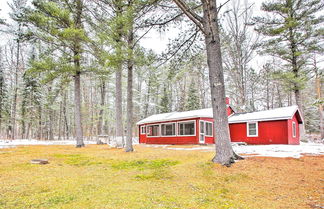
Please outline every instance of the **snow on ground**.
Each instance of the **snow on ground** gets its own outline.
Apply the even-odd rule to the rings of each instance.
[[[63,140],[57,141],[59,140],[49,141],[43,141],[31,139],[18,139],[14,140],[0,140],[0,148],[9,148],[14,147],[20,145],[75,145],[77,141],[73,140]],[[84,141],[85,144],[94,144],[97,142],[93,141]]]
[[[241,145],[233,144],[233,148],[236,153],[246,155],[255,156],[276,157],[288,157],[299,158],[304,155],[324,155],[324,145],[317,143],[302,143],[299,145]],[[210,151],[214,151],[214,145],[205,146],[181,147],[174,147],[170,145],[145,145],[151,147],[159,147],[172,150],[195,150]]]
[[[324,155],[324,146],[323,144],[311,143],[302,143],[299,145],[257,145],[237,146],[233,146],[234,151],[238,153],[239,154],[245,154],[258,156],[275,157],[288,157],[299,158],[303,155]]]
[[[236,153],[241,154],[253,156],[279,157],[288,157],[299,158],[303,155],[324,155],[324,144],[316,143],[302,143],[299,145],[240,145],[233,143],[233,148]],[[0,140],[0,148],[9,148],[21,145],[74,145],[77,143],[73,140],[69,140],[57,141],[59,140],[51,141],[43,141],[35,140],[24,139],[20,140]],[[142,146],[174,150],[197,150],[210,152],[214,151],[214,145],[202,146],[196,146],[198,145],[189,146],[187,145],[182,147],[178,145],[179,146],[167,145],[144,145]],[[96,141],[84,141],[85,144],[96,144]],[[134,138],[134,144],[137,144],[139,142]]]
[[[10,148],[15,147],[21,145],[76,145],[76,141],[74,140],[59,140],[47,141],[31,139],[26,139],[6,140],[1,140],[0,138],[0,149],[3,148]],[[118,147],[116,144],[122,144],[122,140],[121,138],[119,139],[114,139],[110,141],[109,145],[114,147]],[[85,144],[96,144],[96,141],[84,141]],[[134,137],[133,140],[133,144],[138,144],[138,137]]]

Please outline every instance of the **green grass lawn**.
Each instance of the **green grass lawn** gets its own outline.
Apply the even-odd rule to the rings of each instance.
[[[99,208],[207,208],[313,208],[317,205],[322,205],[323,185],[324,158],[311,156],[299,159],[285,158],[270,158],[254,157],[239,162],[228,168],[213,164],[209,161],[213,156],[213,152],[193,151],[179,151],[139,146],[135,146],[135,153],[126,153],[122,150],[109,148],[104,145],[93,145],[78,149],[71,146],[27,146],[9,149],[0,149],[0,208],[81,208]],[[29,164],[30,159],[43,158],[49,159],[50,164],[44,165]]]

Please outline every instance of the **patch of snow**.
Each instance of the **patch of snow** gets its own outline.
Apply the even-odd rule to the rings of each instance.
[[[165,148],[171,145],[164,145],[150,144],[144,144],[145,147],[149,147],[158,148]]]
[[[123,136],[117,136],[119,137],[114,137],[106,143],[109,145],[109,146],[117,148],[121,148],[125,147],[122,145],[124,144],[126,140],[126,136],[122,137]],[[132,140],[132,144],[134,145],[139,144],[139,138],[137,137],[133,137]]]
[[[234,151],[239,154],[245,154],[257,156],[274,157],[288,157],[299,158],[304,155],[324,155],[324,148],[323,144],[311,143],[302,143],[299,145],[259,145],[237,146],[233,146]]]
[[[0,149],[3,148],[9,148],[21,145],[75,145],[77,141],[73,140],[58,140],[48,141],[29,139],[17,139],[15,140],[0,140]],[[96,144],[96,142],[94,141],[84,141],[85,144]]]
[[[211,147],[207,146],[203,147],[197,147],[187,148],[175,147],[177,148],[168,147],[165,149],[176,150],[211,150]],[[213,147],[212,149],[214,149]]]
[[[236,153],[240,155],[244,154],[245,155],[250,155],[249,157],[253,156],[276,157],[282,157],[280,158],[288,157],[299,158],[304,155],[324,155],[324,145],[317,143],[302,143],[299,145],[243,145],[233,144],[233,148]],[[162,148],[170,150],[178,150],[176,151],[182,150],[187,151],[200,150],[206,152],[206,151],[210,152],[215,150],[213,145],[204,146],[184,147],[174,147],[171,145],[144,145],[148,147],[153,147]]]

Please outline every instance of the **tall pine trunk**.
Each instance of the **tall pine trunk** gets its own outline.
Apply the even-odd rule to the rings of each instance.
[[[122,119],[123,121],[122,106],[122,69],[118,67],[120,69],[117,69],[116,74],[116,91],[115,100],[116,110],[115,114],[116,120],[116,136],[119,137],[123,137],[123,124]]]
[[[74,95],[75,109],[75,132],[76,142],[76,147],[84,147],[83,134],[82,128],[81,109],[81,86],[80,82],[81,78],[80,63],[81,49],[81,45],[79,41],[80,40],[76,40],[74,44],[74,65],[76,73],[75,72],[74,79],[74,91],[75,97]],[[83,5],[81,0],[77,0],[77,7],[75,19],[76,28],[82,28],[81,18]]]
[[[238,156],[234,152],[231,145],[230,140],[229,128],[228,123],[228,118],[226,110],[225,91],[223,70],[222,63],[221,47],[220,46],[219,30],[217,14],[216,0],[202,0],[203,8],[203,22],[205,37],[205,41],[207,53],[207,62],[209,69],[209,77],[211,92],[212,107],[213,111],[215,140],[216,154],[212,161],[227,166],[231,165]]]
[[[127,134],[125,150],[127,152],[131,152],[133,151],[132,138],[133,116],[133,68],[134,64],[133,59],[133,45],[134,40],[133,25],[133,21],[131,20],[128,37],[127,38],[128,49],[127,70],[127,76],[128,74],[127,81]],[[132,1],[130,0],[129,3],[131,7],[132,5]]]
[[[116,137],[118,138],[122,137],[122,146],[124,146],[123,121],[122,100],[122,66],[123,68],[121,56],[122,58],[122,46],[123,26],[121,22],[120,21],[116,24],[120,24],[117,27],[117,33],[115,38],[117,59],[119,59],[116,67],[115,86],[116,90],[115,97],[115,108],[116,128]],[[115,1],[116,12],[116,16],[117,20],[122,17],[123,10],[122,6],[122,2]]]
[[[80,73],[77,73],[74,77],[74,92],[75,114],[75,132],[76,142],[76,147],[83,147],[85,146],[83,140],[82,124],[81,119],[81,97],[80,78]]]

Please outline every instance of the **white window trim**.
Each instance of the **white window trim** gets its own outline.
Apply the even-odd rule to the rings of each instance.
[[[207,135],[207,127],[205,124],[205,136],[210,137],[212,137],[214,133],[213,134],[214,128],[213,127],[213,123],[209,121],[205,121],[205,123],[210,123],[212,126],[212,135]]]
[[[258,122],[248,122],[246,123],[247,133],[247,137],[258,137]],[[249,132],[249,124],[256,124],[256,135],[250,135]]]
[[[172,137],[177,136],[177,123],[175,122],[169,122],[167,123],[161,123],[160,126],[160,136],[163,137]],[[162,125],[165,124],[175,124],[175,135],[162,135]]]
[[[296,138],[297,132],[297,127],[295,122],[293,120],[292,125],[292,137],[295,138]],[[294,130],[294,126],[295,124],[295,128]]]
[[[180,137],[187,136],[196,136],[196,120],[187,120],[189,121],[185,121],[177,122],[177,132],[178,130],[177,135],[178,136],[182,136]],[[179,131],[180,133],[179,124],[184,123],[191,123],[189,122],[194,122],[194,134],[192,135],[180,135],[180,134]]]
[[[149,136],[147,133],[146,137],[148,138],[152,138],[161,137],[161,125],[159,124],[149,124],[151,125],[147,125],[147,127],[149,126],[154,126],[158,125],[159,126],[158,129],[158,134],[159,132],[158,136]],[[147,128],[147,132],[148,132],[148,128]]]
[[[140,133],[141,135],[145,135],[146,133],[146,126],[144,125],[140,127],[141,131],[140,129],[141,132]],[[144,132],[142,131],[143,129],[144,127]]]

